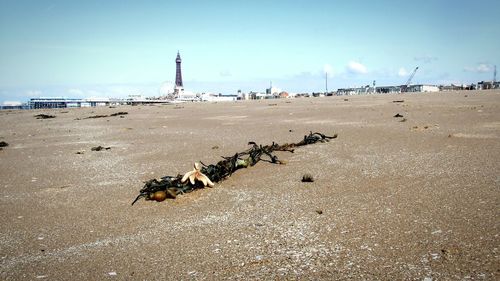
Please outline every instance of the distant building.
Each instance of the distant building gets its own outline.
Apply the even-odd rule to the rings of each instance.
[[[230,101],[234,101],[238,100],[238,95],[224,95],[220,93],[218,94],[207,93],[203,93],[200,97],[201,101],[216,102]]]
[[[452,84],[448,85],[440,85],[439,88],[440,91],[450,91],[467,90],[474,90],[476,89],[476,85],[475,84],[465,85],[457,85]]]
[[[389,93],[400,93],[401,91],[401,86],[378,86],[377,88],[376,86],[375,92],[378,93],[388,94]]]
[[[435,85],[428,85],[419,84],[415,85],[410,85],[408,86],[406,91],[409,92],[437,92],[439,91],[439,87]]]
[[[483,90],[494,89],[496,84],[491,81],[481,81],[477,83],[477,89],[479,90]],[[497,86],[498,88],[498,83]]]
[[[279,98],[289,98],[289,96],[290,96],[288,92],[284,91],[283,91],[279,93]]]
[[[339,88],[337,91],[337,95],[355,95],[366,94],[370,93],[370,89],[367,85],[367,87],[345,88]]]
[[[76,98],[54,97],[41,97],[39,98],[31,98],[28,104],[30,109],[60,108],[81,107],[85,107],[106,106],[110,104],[111,102],[109,98],[90,98],[82,99]]]
[[[29,107],[27,103],[23,103],[15,101],[6,101],[0,105],[0,109],[10,110],[21,109],[29,109]]]

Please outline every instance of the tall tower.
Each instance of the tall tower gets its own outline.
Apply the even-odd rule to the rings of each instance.
[[[181,59],[179,51],[178,51],[176,59],[176,75],[175,84],[175,88],[174,92],[177,94],[180,92],[184,90],[183,87],[182,77],[181,68]]]

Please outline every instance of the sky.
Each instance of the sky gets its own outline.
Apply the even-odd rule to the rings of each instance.
[[[264,91],[270,84],[288,92],[312,92],[325,91],[325,76],[328,75],[328,89],[371,85],[375,79],[377,85],[403,85],[413,70],[420,67],[411,82],[426,84],[469,84],[484,80],[492,80],[494,65],[500,65],[500,0],[421,0],[417,1],[393,0],[365,1],[357,0],[221,1],[134,1],[0,0],[0,101],[26,101],[31,97],[126,97],[130,95],[159,96],[161,88],[175,82],[175,60],[178,50],[182,58],[182,75],[185,89],[190,91],[235,94],[239,89],[243,91]]]

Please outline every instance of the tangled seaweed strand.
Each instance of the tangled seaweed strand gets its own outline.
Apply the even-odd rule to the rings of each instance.
[[[295,148],[319,142],[323,143],[328,141],[337,137],[337,134],[329,136],[316,132],[314,133],[310,132],[309,135],[305,135],[301,142],[279,145],[273,142],[271,145],[258,145],[254,142],[248,142],[252,146],[248,150],[235,154],[229,157],[221,157],[224,159],[215,164],[206,165],[202,163],[203,166],[201,172],[211,179],[212,182],[220,182],[233,174],[236,170],[253,166],[260,161],[264,161],[276,164],[283,164],[273,152],[276,151],[287,151],[293,153]],[[197,182],[193,185],[188,181],[181,183],[182,175],[178,174],[177,176],[164,176],[160,180],[154,179],[147,181],[132,204],[136,203],[141,198],[148,200],[153,200],[153,195],[155,192],[162,191],[166,192],[168,198],[174,198],[179,194],[187,193],[200,188],[205,188],[201,182]]]

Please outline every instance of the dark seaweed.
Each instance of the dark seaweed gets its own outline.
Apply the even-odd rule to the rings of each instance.
[[[254,142],[249,142],[250,148],[244,151],[228,157],[221,157],[224,159],[215,164],[206,165],[202,163],[201,172],[211,179],[212,182],[220,182],[230,176],[236,171],[240,169],[255,165],[260,161],[264,161],[276,164],[283,164],[273,152],[276,151],[285,151],[293,153],[295,148],[320,142],[322,143],[327,142],[331,139],[337,138],[337,133],[332,136],[328,136],[318,132],[314,133],[310,132],[307,136],[306,134],[303,139],[297,143],[293,143],[280,145],[274,142],[270,145],[258,145]],[[154,192],[159,191],[165,191],[168,193],[177,195],[190,192],[196,189],[205,188],[201,182],[196,181],[194,185],[188,181],[181,183],[182,175],[178,174],[177,176],[165,176],[159,180],[155,179],[151,179],[145,183],[144,187],[140,190],[139,194],[132,203],[132,205],[142,198],[149,200]]]

